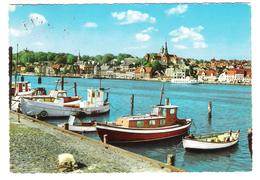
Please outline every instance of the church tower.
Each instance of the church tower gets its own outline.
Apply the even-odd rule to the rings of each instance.
[[[164,54],[164,55],[168,55],[168,52],[167,41],[165,41]]]
[[[80,59],[80,50],[77,58],[77,63],[79,63]]]

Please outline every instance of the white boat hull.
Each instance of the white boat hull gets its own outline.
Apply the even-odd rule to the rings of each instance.
[[[27,115],[33,116],[37,115],[45,117],[64,117],[72,115],[76,115],[80,112],[80,108],[78,108],[64,107],[63,104],[59,104],[51,102],[39,102],[26,99],[22,99],[21,102],[21,112]]]
[[[195,140],[189,139],[183,139],[183,147],[186,149],[192,149],[209,150],[220,149],[230,147],[234,145],[239,141],[237,140],[231,142],[221,143],[207,142],[203,142]]]
[[[105,113],[109,112],[110,108],[109,104],[97,106],[87,106],[83,108],[71,107],[64,107],[64,104],[68,105],[69,104],[75,104],[74,102],[68,103],[63,103],[43,102],[39,102],[27,99],[22,99],[21,102],[20,108],[22,112],[23,113],[27,115],[33,116],[38,115],[42,117],[66,117],[72,115],[76,116],[77,115],[81,114],[86,115],[96,115]]]
[[[96,126],[81,126],[73,125],[69,125],[68,128],[68,130],[75,132],[92,132],[96,131]],[[59,124],[58,127],[63,128],[65,128],[65,125],[63,124]]]

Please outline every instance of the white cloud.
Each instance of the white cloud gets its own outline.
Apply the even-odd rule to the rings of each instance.
[[[9,28],[9,32],[11,36],[18,37],[22,37],[27,35],[31,33],[31,30],[22,30],[11,28]]]
[[[90,28],[96,28],[98,25],[94,22],[86,22],[84,25],[85,27]]]
[[[183,45],[177,44],[173,46],[177,49],[187,49],[187,47]]]
[[[182,14],[186,12],[188,8],[188,5],[177,5],[179,6],[170,9],[166,11],[167,16],[168,15],[177,14]]]
[[[9,5],[9,10],[10,12],[14,12],[16,9],[16,5]]]
[[[46,19],[43,15],[36,13],[31,13],[29,16],[30,21],[36,26],[39,26],[44,24],[48,22],[47,21]]]
[[[153,27],[149,27],[145,29],[141,32],[144,33],[148,33],[154,31],[158,31],[158,29],[156,29]]]
[[[125,12],[113,12],[111,16],[121,22],[118,23],[122,25],[127,24],[129,24],[141,22],[145,22],[154,23],[156,22],[156,18],[155,17],[151,17],[149,14],[138,11],[129,10]]]
[[[169,33],[172,38],[171,40],[176,43],[180,42],[184,40],[187,40],[192,42],[193,44],[193,48],[206,48],[207,46],[206,42],[205,44],[205,39],[201,32],[204,28],[203,26],[199,26],[190,28],[183,26],[182,26],[177,29],[174,30]]]
[[[194,42],[193,44],[193,48],[207,48],[208,47],[206,43],[202,41],[200,42],[199,40],[198,42]]]
[[[150,36],[150,35],[142,33],[137,33],[135,36],[135,38],[139,41],[144,42],[149,41],[151,37]]]

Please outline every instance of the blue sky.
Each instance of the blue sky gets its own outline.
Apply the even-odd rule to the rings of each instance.
[[[18,43],[20,48],[38,51],[67,52],[77,55],[79,51],[83,55],[93,55],[109,53],[117,54],[120,53],[129,53],[142,58],[147,52],[158,52],[165,40],[167,40],[169,52],[181,57],[203,59],[219,58],[228,59],[251,59],[251,29],[250,20],[251,16],[250,7],[248,4],[237,3],[233,4],[127,4],[99,5],[95,4],[77,5],[18,5],[9,7],[9,39],[10,45],[14,46]]]

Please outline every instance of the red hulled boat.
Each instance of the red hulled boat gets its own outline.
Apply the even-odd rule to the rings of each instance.
[[[101,138],[102,142],[105,134],[107,142],[112,143],[138,142],[159,140],[179,136],[187,133],[191,125],[191,119],[177,119],[177,111],[178,107],[171,105],[155,105],[153,109],[152,113],[144,115],[133,116],[123,117],[118,118],[115,123],[97,123],[96,128],[100,138]]]

